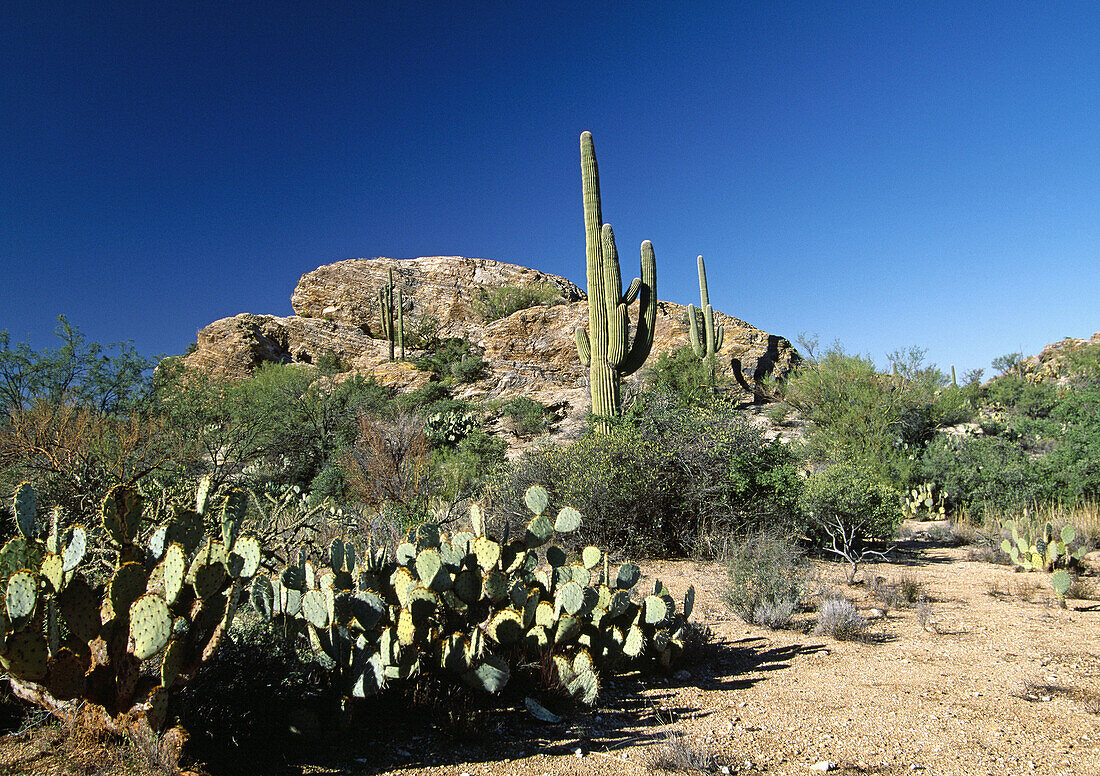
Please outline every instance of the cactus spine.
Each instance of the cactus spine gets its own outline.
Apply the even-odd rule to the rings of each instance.
[[[378,291],[382,334],[388,342],[389,361],[395,360],[395,342],[399,348],[401,360],[405,359],[404,338],[403,301],[401,289],[395,291],[392,268],[388,272],[388,284]],[[395,311],[397,321],[395,326]]]
[[[712,306],[710,305],[705,266],[703,256],[699,255],[697,259],[700,291],[700,298],[704,330],[704,338],[700,340],[699,324],[694,305],[688,305],[688,313],[691,343],[694,351],[699,358],[704,359],[711,358],[721,349],[724,337],[724,327],[720,325],[715,326]]]
[[[580,137],[586,251],[589,322],[588,332],[582,326],[576,329],[576,342],[580,360],[588,367],[593,414],[601,418],[596,427],[600,432],[609,430],[608,420],[620,414],[619,379],[634,372],[644,364],[652,345],[656,314],[656,264],[652,244],[647,240],[641,243],[641,278],[634,278],[623,295],[618,255],[612,227],[602,221],[597,162],[591,133],[586,131]],[[628,307],[635,299],[639,300],[638,320],[633,342],[629,341]]]

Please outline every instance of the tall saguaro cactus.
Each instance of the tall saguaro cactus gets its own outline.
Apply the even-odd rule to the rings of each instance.
[[[698,268],[701,306],[704,330],[704,338],[700,339],[699,324],[694,305],[688,305],[688,314],[690,330],[690,337],[693,350],[699,358],[704,359],[714,356],[721,348],[724,336],[724,327],[720,325],[715,326],[714,321],[713,309],[709,302],[709,296],[703,255],[698,255]]]
[[[380,311],[382,333],[389,343],[389,360],[393,361],[395,356],[394,347],[396,341],[400,349],[400,358],[405,359],[404,341],[403,306],[402,293],[400,289],[394,290],[393,272],[391,268],[388,272],[388,284],[379,290],[378,295]],[[397,317],[397,326],[395,331],[395,310]]]
[[[641,243],[641,278],[634,278],[624,295],[616,245],[612,228],[602,221],[598,171],[592,136],[587,130],[580,138],[587,272],[589,323],[588,332],[582,327],[576,328],[576,342],[580,360],[588,367],[593,414],[604,419],[616,417],[620,414],[620,379],[640,369],[648,356],[652,345],[656,315],[656,264],[652,243],[647,240]],[[633,340],[630,342],[628,308],[635,299],[639,299],[639,312]],[[597,423],[597,429],[607,431],[609,426],[607,419]]]

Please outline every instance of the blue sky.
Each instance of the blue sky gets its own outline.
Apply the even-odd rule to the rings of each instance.
[[[300,274],[340,258],[462,254],[506,260],[584,281],[578,135],[587,128],[596,136],[605,217],[615,228],[627,278],[637,273],[637,243],[648,238],[656,245],[659,298],[697,303],[695,256],[705,255],[714,306],[791,340],[804,330],[884,362],[887,350],[918,344],[941,366],[986,367],[998,355],[1100,330],[1100,7],[1093,3],[723,3],[135,2],[15,2],[0,5],[0,329],[40,347],[49,344],[55,316],[62,312],[94,341],[132,340],[145,354],[181,352],[207,322],[241,312],[290,314],[289,297]]]

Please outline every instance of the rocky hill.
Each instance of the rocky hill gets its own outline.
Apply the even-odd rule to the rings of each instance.
[[[1050,381],[1063,384],[1069,379],[1071,369],[1067,360],[1071,353],[1087,345],[1095,346],[1100,344],[1100,332],[1096,332],[1088,340],[1068,337],[1060,341],[1049,344],[1043,348],[1040,354],[1023,358],[1020,362],[1020,368],[1024,376],[1031,381],[1038,382]]]
[[[408,391],[424,383],[428,376],[407,362],[388,362],[387,342],[379,338],[380,319],[377,295],[392,268],[396,286],[403,290],[406,337],[464,337],[481,348],[488,367],[483,378],[460,389],[461,398],[508,398],[521,394],[554,408],[560,420],[558,430],[566,433],[579,427],[588,409],[587,372],[577,357],[573,332],[578,325],[587,326],[587,300],[583,291],[565,278],[514,265],[486,259],[455,257],[427,257],[402,260],[385,258],[345,260],[321,267],[301,277],[292,297],[293,317],[242,314],[211,323],[198,334],[196,350],[184,358],[187,364],[221,376],[244,378],[261,362],[313,362],[323,354],[332,353],[357,373],[372,376],[379,381]],[[782,377],[800,358],[787,339],[764,332],[739,319],[716,311],[716,322],[726,326],[725,340],[719,355],[721,367],[733,374],[736,365],[749,382],[770,373]],[[534,285],[556,289],[561,297],[556,304],[526,308],[499,320],[485,321],[478,302],[493,288]],[[651,358],[689,343],[685,306],[660,301]],[[407,358],[414,359],[423,351],[407,348]]]

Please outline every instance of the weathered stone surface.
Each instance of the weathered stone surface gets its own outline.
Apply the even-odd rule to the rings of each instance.
[[[218,376],[233,378],[245,378],[262,362],[288,363],[295,362],[312,363],[327,351],[353,366],[360,367],[372,365],[386,356],[386,343],[372,339],[355,326],[340,322],[296,317],[281,317],[246,313],[213,322],[198,333],[196,351],[183,358],[186,364]]]
[[[574,302],[586,297],[580,288],[564,278],[515,265],[486,259],[457,257],[424,257],[404,260],[386,258],[346,260],[323,266],[302,276],[292,296],[291,304],[298,317],[325,318],[352,324],[374,335],[381,329],[377,293],[388,281],[388,271],[393,270],[395,287],[402,289],[406,331],[414,331],[425,318],[433,318],[439,323],[442,336],[471,337],[484,324],[477,312],[478,296],[491,288],[547,284],[560,290],[563,302]]]
[[[242,378],[263,361],[312,363],[329,351],[355,370],[402,391],[414,390],[428,379],[408,363],[389,363],[386,342],[368,335],[377,328],[377,292],[391,268],[405,292],[407,332],[425,315],[439,320],[441,336],[463,336],[480,347],[489,366],[481,380],[456,389],[460,398],[494,398],[529,397],[552,408],[557,418],[553,435],[568,438],[581,432],[589,406],[586,368],[579,362],[573,334],[577,326],[588,326],[587,303],[581,290],[564,278],[495,261],[450,257],[433,257],[407,260],[349,260],[322,267],[302,277],[291,301],[299,316],[281,317],[244,314],[211,323],[199,333],[197,350],[185,358],[187,364],[225,377]],[[800,358],[787,340],[761,331],[739,319],[716,311],[716,320],[727,332],[718,359],[722,368],[732,374],[737,363],[749,383],[771,372],[782,377]],[[487,324],[475,311],[479,288],[542,282],[561,289],[565,303],[532,307]],[[659,301],[650,363],[655,363],[659,354],[689,344],[686,306]],[[627,391],[640,382],[640,373],[627,378]],[[421,352],[409,347],[406,356],[414,360]]]

